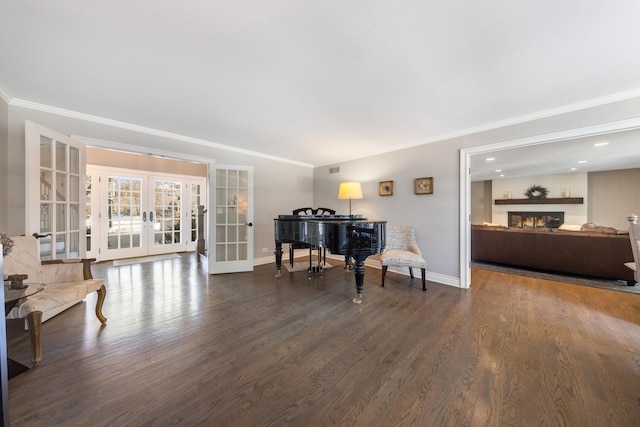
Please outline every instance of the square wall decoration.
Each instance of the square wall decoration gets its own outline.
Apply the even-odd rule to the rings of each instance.
[[[414,187],[415,194],[433,194],[433,177],[428,177],[424,178],[419,178],[415,179],[415,189]]]
[[[379,195],[382,196],[389,196],[393,195],[393,182],[392,180],[390,181],[381,181],[379,184]]]

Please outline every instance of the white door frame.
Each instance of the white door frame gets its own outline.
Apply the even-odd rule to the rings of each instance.
[[[470,177],[471,171],[471,156],[515,148],[559,142],[566,140],[607,134],[624,131],[640,129],[640,118],[634,118],[625,120],[596,125],[525,138],[460,149],[460,216],[459,220],[460,234],[460,252],[459,256],[460,262],[460,287],[467,289],[471,284],[471,273],[470,269],[471,255],[471,181]]]

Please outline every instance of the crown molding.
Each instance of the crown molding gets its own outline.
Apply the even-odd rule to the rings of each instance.
[[[185,142],[231,152],[239,153],[245,155],[263,158],[310,168],[313,168],[313,165],[288,159],[217,143],[201,139],[132,124],[124,122],[91,115],[61,108],[15,98],[9,103],[13,106],[40,111],[52,114],[104,125],[132,131],[146,134]]]
[[[9,105],[35,110],[132,131],[181,141],[226,151],[234,152],[310,168],[321,167],[306,163],[239,148],[178,134],[109,119],[20,99],[12,98],[0,83],[0,95]],[[397,145],[387,150],[375,153],[382,154],[427,144],[461,137],[505,127],[595,107],[635,98],[640,96],[640,88],[630,90],[533,113],[439,135],[411,143]],[[342,161],[348,161],[356,159],[346,159]]]
[[[8,104],[12,104],[13,98],[2,84],[0,82],[0,97]]]
[[[485,124],[474,127],[436,136],[411,144],[396,146],[392,151],[446,140],[466,136],[509,126],[537,120],[581,110],[635,98],[640,97],[640,88],[596,98],[546,110],[499,121]]]

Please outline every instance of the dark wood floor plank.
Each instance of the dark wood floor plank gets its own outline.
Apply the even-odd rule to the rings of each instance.
[[[337,267],[310,278],[302,271],[275,278],[275,265],[257,266],[253,272],[210,276],[193,255],[183,254],[180,259],[118,267],[103,263],[94,266],[94,274],[107,280],[106,326],[101,326],[93,312],[94,296],[43,324],[44,364],[9,381],[10,413],[13,426],[86,425],[98,426],[181,425],[251,426],[270,425],[351,425],[355,426],[446,425],[500,425],[638,426],[640,418],[640,296],[474,269],[470,291],[429,282],[427,292],[422,292],[420,280],[389,272],[384,288],[379,287],[381,271],[367,267],[363,305],[353,305],[354,274]],[[14,322],[10,322],[9,355],[26,364],[30,359],[28,335]]]

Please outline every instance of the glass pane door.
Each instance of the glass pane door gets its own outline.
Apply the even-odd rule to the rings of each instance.
[[[107,176],[107,251],[123,250],[132,250],[126,252],[139,252],[135,250],[140,248],[140,255],[145,254],[142,250],[143,244],[143,224],[146,220],[143,216],[143,197],[142,178],[126,176]]]
[[[85,229],[80,220],[85,214],[84,153],[85,145],[61,134],[31,122],[26,122],[25,131],[26,158],[29,159],[25,173],[27,196],[27,206],[26,229],[27,234],[40,234],[40,258],[46,260],[83,257],[85,253]]]
[[[252,215],[251,167],[231,167],[217,166],[216,171],[215,230],[215,261],[213,271],[217,273],[224,273],[234,271],[251,271],[253,267],[253,260],[252,223],[250,219]]]
[[[153,246],[159,246],[180,244],[182,239],[182,183],[179,181],[155,179],[152,182],[154,198],[154,205],[152,211],[151,223],[153,224]]]

